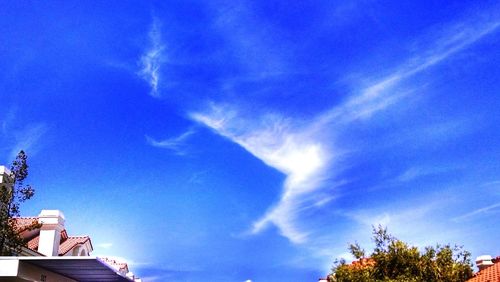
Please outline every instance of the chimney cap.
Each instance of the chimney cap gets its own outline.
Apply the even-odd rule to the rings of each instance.
[[[489,255],[481,255],[476,258],[476,263],[477,267],[481,270],[485,268],[494,264],[492,261],[492,257]]]
[[[487,261],[491,261],[492,259],[491,255],[482,255],[480,256],[479,256],[476,258],[476,262]]]
[[[38,217],[38,222],[42,224],[43,225],[47,225],[47,227],[51,225],[58,225],[62,228],[64,228],[65,217],[63,213],[61,211],[57,210],[42,210]]]
[[[0,173],[5,173],[9,174],[11,173],[9,169],[6,167],[2,165],[0,165]]]
[[[10,170],[4,166],[0,166],[0,183],[9,182],[9,183],[12,181],[11,176],[12,178],[11,174],[12,174]]]
[[[63,213],[59,210],[42,210],[40,214],[39,213],[39,217],[62,217],[60,218],[65,219],[65,217]]]

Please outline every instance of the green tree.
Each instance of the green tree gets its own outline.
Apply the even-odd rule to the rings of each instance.
[[[20,235],[16,223],[16,219],[20,214],[20,204],[34,196],[35,190],[29,185],[25,185],[24,182],[28,175],[28,171],[27,156],[24,151],[20,151],[10,167],[10,175],[7,175],[6,178],[0,186],[0,255],[13,255],[19,253],[22,247],[26,244]],[[36,228],[38,224],[35,220],[28,228]]]
[[[473,274],[470,258],[470,253],[457,246],[443,245],[445,246],[438,245],[434,247],[427,247],[421,252],[417,247],[411,246],[389,234],[386,229],[379,225],[378,227],[373,227],[373,240],[375,244],[374,250],[368,258],[364,258],[365,252],[357,243],[349,245],[349,250],[354,257],[358,259],[357,263],[349,264],[344,260],[336,260],[332,269],[332,273],[328,277],[329,281],[338,282],[361,282],[376,281],[399,282],[431,282],[435,281],[458,282],[467,281]]]

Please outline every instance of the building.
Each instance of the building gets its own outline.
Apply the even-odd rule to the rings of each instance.
[[[87,235],[77,236],[69,236],[65,226],[65,218],[62,212],[58,210],[43,210],[37,217],[23,217],[15,218],[15,225],[18,232],[27,243],[16,256],[0,257],[0,281],[33,281],[48,282],[52,281],[63,282],[88,282],[97,281],[101,282],[114,281],[120,282],[141,281],[130,272],[126,263],[106,258],[91,257],[93,249],[91,238]],[[5,167],[0,166],[0,188],[8,188],[11,180],[10,173]]]
[[[23,248],[21,256],[89,256],[93,249],[90,237],[86,235],[82,236],[69,236],[64,226],[65,219],[63,213],[57,210],[42,210],[38,217],[24,217],[15,219],[17,228],[21,235],[27,242],[27,248]]]
[[[500,257],[493,258],[488,255],[479,256],[476,260],[476,264],[479,270],[472,278],[466,282],[500,282]]]

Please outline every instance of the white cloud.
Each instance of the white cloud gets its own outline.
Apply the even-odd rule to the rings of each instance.
[[[185,154],[185,151],[184,146],[187,139],[195,133],[195,130],[191,129],[189,129],[189,130],[176,137],[166,139],[159,141],[156,140],[146,135],[146,139],[149,144],[153,146],[170,150],[174,151],[176,154],[181,155]]]
[[[41,137],[46,133],[48,129],[47,125],[40,123],[32,124],[25,127],[24,129],[13,132],[15,143],[10,153],[11,160],[16,157],[20,150],[23,150],[29,154],[34,154],[38,149],[38,145]]]
[[[279,229],[280,233],[294,243],[302,243],[307,241],[309,232],[302,228],[299,221],[300,213],[311,206],[307,199],[307,195],[322,190],[326,177],[326,172],[328,168],[328,177],[333,178],[340,168],[333,169],[333,165],[340,159],[341,153],[332,137],[339,126],[347,127],[354,121],[368,119],[378,112],[383,111],[411,93],[411,91],[393,91],[405,80],[441,62],[450,56],[474,43],[486,35],[492,33],[500,26],[499,22],[489,22],[476,25],[468,29],[457,31],[456,29],[446,32],[425,50],[413,55],[410,59],[384,78],[362,89],[345,102],[333,107],[312,121],[306,128],[300,127],[301,121],[281,117],[276,114],[257,117],[253,115],[246,117],[244,113],[239,112],[239,106],[211,105],[207,111],[191,113],[192,119],[212,129],[217,133],[238,144],[269,166],[274,168],[287,175],[280,200],[252,225],[252,233],[257,233],[265,229],[269,224],[273,224]],[[377,221],[381,223],[393,222],[395,217],[391,215],[383,214]]]
[[[279,76],[291,69],[288,66],[289,60],[286,58],[291,55],[289,50],[279,48],[275,41],[275,35],[278,31],[273,29],[272,25],[266,24],[256,19],[254,12],[250,5],[244,1],[234,1],[229,5],[220,5],[215,2],[212,3],[215,17],[212,27],[223,37],[230,48],[226,53],[241,63],[241,67],[245,69],[245,73],[244,78],[240,77],[232,80],[234,82],[241,79],[245,80],[250,79],[250,80],[262,78]],[[226,86],[230,87],[232,83],[227,83]]]
[[[493,214],[500,213],[500,202],[488,206],[479,208],[475,210],[460,216],[453,218],[452,220],[456,222],[460,222],[463,221],[468,220],[477,216],[488,214]]]
[[[9,129],[12,125],[16,117],[17,109],[17,107],[11,107],[4,111],[5,115],[2,119],[0,123],[1,131],[3,135],[7,135],[9,133]]]
[[[192,184],[202,184],[204,183],[204,179],[208,172],[209,171],[201,171],[199,172],[194,172],[191,176],[187,181],[187,183]]]
[[[109,243],[101,243],[97,245],[97,247],[105,249],[108,249],[112,247],[113,245],[114,244],[107,242]]]
[[[141,277],[141,280],[146,282],[155,281],[164,281],[165,278],[161,276],[144,276],[146,277]]]
[[[237,112],[229,108],[212,105],[210,112],[204,113],[193,113],[192,118],[242,146],[245,149],[268,165],[282,172],[287,176],[282,197],[279,203],[268,211],[261,219],[254,223],[252,233],[257,233],[265,228],[269,223],[273,223],[279,228],[281,233],[295,243],[305,242],[307,234],[298,230],[294,223],[294,215],[301,201],[299,196],[318,188],[321,179],[320,174],[325,165],[328,161],[329,155],[321,143],[308,136],[308,131],[297,131],[291,127],[286,119],[282,119],[274,115],[265,116],[255,125],[252,120],[243,119],[237,116]]]
[[[351,234],[350,238],[356,238],[362,246],[371,245],[370,236],[372,227],[380,225],[387,228],[389,232],[404,241],[407,241],[420,247],[436,244],[438,242],[445,242],[456,235],[457,231],[456,226],[452,226],[444,225],[441,220],[441,211],[446,210],[453,201],[435,196],[430,198],[416,200],[418,202],[406,201],[392,207],[381,207],[350,211],[344,213],[345,216],[353,220],[359,224],[356,234]]]
[[[464,23],[449,27],[436,38],[432,39],[434,42],[424,50],[420,50],[397,68],[390,74],[384,78],[366,87],[339,106],[333,108],[319,117],[317,126],[321,127],[329,123],[348,123],[356,120],[369,118],[376,112],[383,110],[397,102],[413,91],[395,91],[395,89],[402,81],[420,73],[447,59],[452,55],[468,47],[484,37],[497,31],[500,26],[500,20],[475,23]],[[467,28],[463,27],[467,24]]]
[[[494,181],[490,181],[482,184],[481,186],[499,186],[500,184],[500,180],[496,180]]]
[[[425,219],[429,214],[443,206],[443,202],[439,199],[431,199],[419,204],[411,203],[411,205],[401,203],[399,207],[393,207],[393,211],[388,211],[385,209],[368,209],[345,212],[345,216],[352,218],[359,223],[369,227],[379,225],[379,224],[385,226],[391,225],[399,231],[404,230],[413,230],[410,228],[396,228],[402,225],[411,224],[420,219]]]
[[[436,175],[458,170],[462,167],[457,166],[453,166],[441,164],[435,164],[431,166],[414,166],[409,168],[399,175],[395,180],[401,182],[408,182],[422,177]]]
[[[154,97],[159,97],[160,70],[161,64],[164,60],[163,56],[164,46],[162,42],[161,35],[161,26],[159,20],[156,18],[154,18],[149,33],[149,38],[151,46],[142,56],[140,60],[140,68],[139,75],[149,84],[151,88],[150,95]]]

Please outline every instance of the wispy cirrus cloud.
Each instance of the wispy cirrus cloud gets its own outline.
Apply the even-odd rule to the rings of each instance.
[[[42,138],[50,128],[46,123],[41,122],[35,123],[29,123],[21,125],[18,121],[19,118],[18,113],[18,108],[15,104],[10,106],[6,106],[4,110],[0,115],[0,142],[4,143],[0,149],[1,151],[5,150],[5,154],[11,160],[16,157],[20,150],[24,150],[30,155],[35,154],[39,149]]]
[[[294,216],[299,206],[295,201],[301,201],[300,196],[317,188],[321,178],[319,174],[329,158],[328,153],[322,145],[306,134],[302,133],[291,127],[288,120],[272,115],[261,117],[256,125],[253,119],[243,119],[239,117],[237,111],[226,107],[212,105],[209,113],[194,113],[190,116],[196,121],[205,125],[221,135],[235,142],[268,165],[287,175],[281,201],[267,212],[264,217],[254,223],[251,232],[258,233],[271,223],[277,226],[282,234],[295,243],[300,243],[306,240],[307,234],[297,229],[294,223]]]
[[[403,82],[446,60],[451,56],[473,44],[485,36],[494,32],[500,27],[500,21],[495,19],[467,25],[467,28],[449,27],[424,48],[420,49],[391,73],[380,80],[360,89],[344,102],[334,106],[308,123],[304,128],[303,121],[283,117],[278,114],[266,115],[258,117],[247,117],[237,105],[211,105],[207,111],[191,113],[191,118],[241,146],[269,166],[274,168],[286,175],[280,200],[252,225],[252,233],[258,233],[271,224],[275,225],[283,236],[295,243],[307,242],[308,232],[300,225],[300,214],[312,205],[306,200],[313,194],[324,188],[325,181],[335,176],[335,172],[342,168],[334,165],[342,159],[343,149],[348,150],[344,144],[340,151],[337,140],[331,138],[339,127],[346,128],[355,121],[369,119],[374,115],[398,103],[413,91],[395,91],[395,89],[404,88]]]
[[[413,166],[407,169],[394,179],[394,181],[399,182],[409,182],[417,179],[422,177],[431,176],[447,173],[459,170],[463,167],[458,166],[454,166],[439,164],[434,164],[431,166]]]
[[[277,31],[272,29],[271,25],[266,25],[256,19],[250,3],[246,1],[235,1],[228,5],[220,5],[215,2],[211,3],[213,9],[216,17],[212,28],[216,29],[227,41],[230,47],[227,51],[234,59],[240,62],[239,66],[243,68],[246,74],[244,78],[233,78],[230,82],[234,82],[240,79],[247,80],[264,79],[267,77],[279,76],[290,71],[287,65],[288,50],[279,49],[274,42],[274,38]],[[226,84],[232,84],[227,81]]]
[[[17,107],[11,107],[4,111],[5,115],[0,119],[0,125],[2,134],[5,135],[9,133],[9,129],[12,125],[15,119],[17,111]]]
[[[500,202],[488,206],[482,207],[470,212],[456,217],[452,219],[453,221],[458,222],[469,220],[477,216],[485,215],[490,214],[496,214],[500,213]]]
[[[103,249],[110,249],[113,245],[113,243],[107,242],[105,243],[101,243],[96,246]]]
[[[154,97],[159,97],[160,70],[162,63],[164,60],[164,49],[165,47],[162,41],[161,32],[161,26],[160,21],[156,18],[154,18],[152,23],[148,34],[150,43],[150,47],[146,51],[140,58],[140,68],[138,75],[148,83],[151,89],[150,95]]]
[[[442,62],[451,56],[473,44],[484,37],[497,31],[500,26],[500,19],[495,18],[487,21],[480,21],[476,23],[465,22],[453,25],[442,31],[426,48],[413,55],[404,63],[400,65],[390,74],[384,78],[362,89],[358,94],[353,96],[340,106],[334,107],[321,116],[318,120],[319,125],[332,122],[339,123],[348,123],[355,120],[372,117],[371,115],[392,105],[402,98],[411,93],[411,91],[394,91],[395,87],[399,86],[401,82],[430,68]]]
[[[192,184],[200,184],[204,183],[204,181],[205,175],[209,172],[207,171],[202,171],[198,172],[194,172],[191,176],[187,181],[187,183]]]
[[[449,226],[442,223],[442,213],[454,203],[448,198],[443,200],[440,196],[426,197],[413,201],[406,201],[391,207],[370,207],[342,212],[340,214],[352,220],[358,224],[353,230],[350,238],[355,238],[363,246],[368,246],[372,245],[371,238],[369,235],[372,228],[380,225],[388,228],[389,232],[404,241],[408,241],[420,247],[423,247],[436,244],[436,242],[445,242],[456,234],[463,231],[461,226]],[[438,220],[430,220],[431,217],[440,219]],[[430,235],[429,230],[433,230]]]
[[[31,124],[19,130],[16,130],[11,133],[15,142],[10,152],[10,158],[13,159],[17,155],[20,150],[26,151],[31,154],[36,153],[40,140],[44,134],[48,131],[48,126],[43,123],[37,123],[35,124]]]
[[[146,136],[147,143],[155,147],[157,147],[170,150],[174,152],[179,155],[184,155],[186,152],[185,147],[185,143],[187,139],[191,136],[197,132],[193,129],[190,129],[185,132],[181,134],[178,136],[158,141],[149,136]]]

